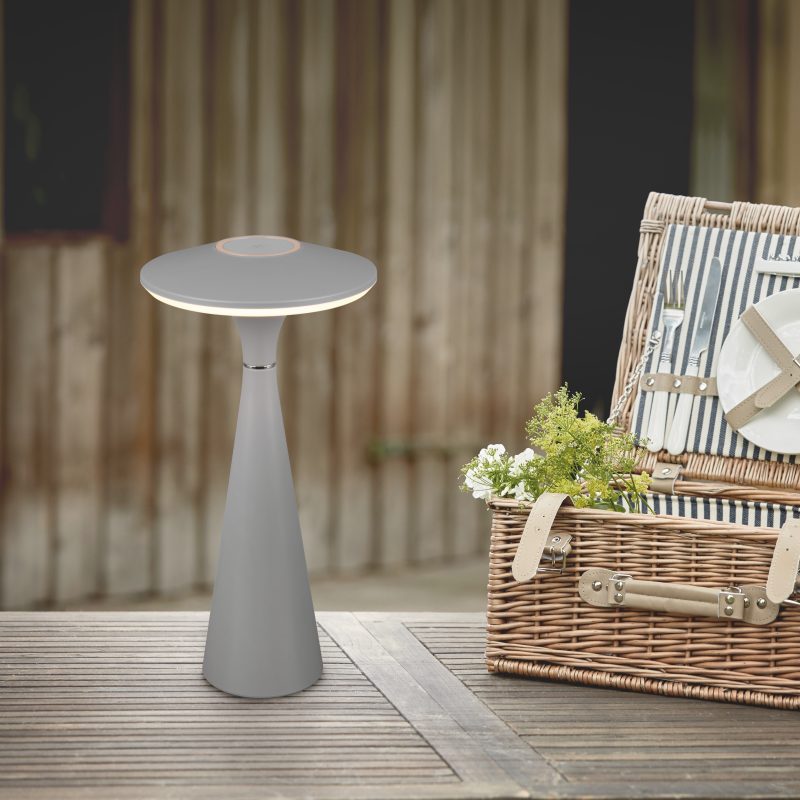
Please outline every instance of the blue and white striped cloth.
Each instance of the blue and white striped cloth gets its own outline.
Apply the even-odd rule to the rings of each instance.
[[[657,514],[734,523],[752,527],[761,527],[779,529],[790,519],[800,517],[800,506],[760,502],[732,500],[722,498],[667,495],[653,493],[645,495],[646,500],[651,509]]]
[[[670,225],[666,230],[659,271],[659,286],[663,286],[667,272],[684,270],[685,316],[677,336],[673,356],[673,373],[684,374],[688,364],[692,338],[710,261],[717,256],[722,266],[722,285],[708,351],[700,365],[700,375],[714,376],[721,347],[732,326],[747,307],[777,292],[800,287],[800,278],[762,274],[755,271],[756,257],[800,256],[800,237],[683,225]],[[687,452],[794,463],[797,457],[775,453],[759,448],[728,427],[718,398],[699,397],[694,401],[687,440]],[[639,437],[646,436],[652,393],[639,391],[634,409],[632,431]],[[659,326],[661,309],[657,303],[649,325],[650,335]],[[644,370],[651,373],[656,368],[659,353],[657,349],[649,359]],[[670,418],[674,410],[678,395],[671,393],[668,411]]]

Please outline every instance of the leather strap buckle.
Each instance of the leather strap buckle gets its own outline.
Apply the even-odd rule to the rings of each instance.
[[[568,494],[554,493],[545,493],[540,496],[532,506],[516,552],[512,566],[512,573],[515,580],[519,582],[530,580],[540,569],[540,564],[548,546],[551,548],[550,560],[553,565],[560,559],[561,567],[546,567],[541,571],[562,571],[569,549],[561,550],[562,546],[566,547],[570,541],[555,541],[555,537],[551,535],[551,527],[560,508],[565,504],[572,505],[572,501]]]

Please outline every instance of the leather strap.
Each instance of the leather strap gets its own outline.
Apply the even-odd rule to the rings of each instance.
[[[536,500],[532,507],[518,546],[512,566],[512,573],[515,580],[519,582],[529,581],[537,572],[552,525],[559,510],[564,504],[573,505],[572,501],[569,495],[561,493],[544,493]]]
[[[783,527],[776,542],[766,584],[766,591],[768,599],[775,603],[783,603],[794,591],[800,569],[800,520],[795,519],[787,522]]]
[[[671,495],[675,493],[674,490],[676,480],[678,479],[683,468],[681,464],[661,462],[657,462],[651,473],[649,488],[653,491],[660,493]]]
[[[754,306],[749,306],[740,318],[755,338],[781,370],[776,377],[732,408],[725,416],[731,428],[738,430],[764,408],[769,408],[794,387],[800,392],[800,357],[793,354],[780,339]]]
[[[640,380],[640,390],[645,391],[660,391],[681,394],[685,393],[700,396],[714,396],[718,394],[716,378],[708,377],[662,373],[644,373]]]
[[[581,575],[578,588],[580,597],[592,606],[603,608],[629,608],[662,613],[716,618],[722,620],[741,621],[749,624],[764,625],[773,622],[780,613],[780,604],[768,601],[764,587],[756,585],[742,585],[733,590],[727,587],[711,588],[691,584],[638,580],[628,574],[615,572],[605,568],[590,568]]]

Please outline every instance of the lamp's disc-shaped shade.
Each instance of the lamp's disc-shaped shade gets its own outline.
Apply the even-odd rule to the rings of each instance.
[[[365,258],[349,252],[297,241],[286,237],[254,235],[237,237],[161,255],[147,263],[141,270],[140,279],[143,287],[160,301],[182,308],[205,313],[234,316],[279,316],[319,311],[350,303],[363,295],[376,283],[377,273],[375,266]]]

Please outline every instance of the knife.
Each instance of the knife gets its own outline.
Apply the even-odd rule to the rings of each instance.
[[[699,364],[703,353],[707,351],[719,297],[722,270],[719,259],[715,257],[712,261],[708,273],[700,310],[693,334],[687,368],[685,374],[696,377],[699,373]],[[681,393],[679,397],[667,438],[666,449],[671,455],[679,455],[685,451],[688,430],[695,396],[689,393]]]

